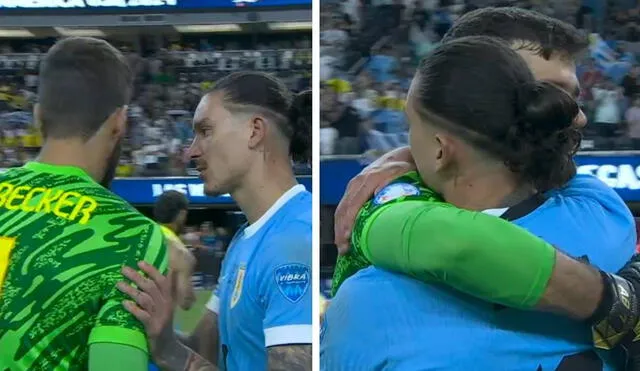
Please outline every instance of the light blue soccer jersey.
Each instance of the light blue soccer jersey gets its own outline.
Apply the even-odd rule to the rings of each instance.
[[[220,357],[219,366],[221,370],[267,370],[267,347],[291,344],[312,344],[312,297],[311,288],[312,236],[312,198],[302,185],[297,185],[288,191],[256,222],[241,229],[233,239],[223,262],[219,284],[206,308],[219,315]]]
[[[593,352],[590,329],[585,324],[547,313],[527,312],[498,306],[475,299],[438,284],[425,284],[406,276],[369,266],[344,282],[328,309],[321,330],[321,370],[333,371],[382,370],[538,371],[590,371],[615,370],[612,365],[604,362]],[[634,221],[626,206],[616,193],[595,177],[578,175],[563,189],[548,193],[546,202],[514,222],[558,247],[571,256],[588,259],[591,263],[611,272],[619,270],[634,253],[636,238]]]

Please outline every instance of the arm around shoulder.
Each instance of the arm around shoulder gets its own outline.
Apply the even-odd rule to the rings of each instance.
[[[481,213],[458,209],[447,204],[418,201],[408,201],[394,204],[378,213],[362,233],[363,252],[372,263],[387,269],[403,272],[426,282],[442,282],[468,294],[493,302],[513,307],[529,308],[535,305],[542,295],[552,272],[555,259],[555,249],[549,244],[520,227],[499,218]]]

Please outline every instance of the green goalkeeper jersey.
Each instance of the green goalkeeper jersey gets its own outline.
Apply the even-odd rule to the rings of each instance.
[[[339,257],[337,261],[332,282],[332,296],[334,296],[340,286],[346,279],[354,274],[358,271],[371,265],[371,261],[365,254],[362,238],[364,234],[369,228],[374,216],[375,215],[394,204],[406,200],[413,200],[443,204],[442,198],[433,191],[425,186],[422,181],[417,172],[410,172],[398,178],[385,188],[391,190],[388,192],[382,192],[378,194],[364,205],[358,213],[352,235],[351,242],[351,250],[344,256]]]
[[[116,289],[116,283],[124,278],[120,272],[123,264],[136,269],[138,261],[147,261],[165,274],[168,262],[166,243],[159,226],[144,216],[119,197],[97,183],[87,174],[79,168],[56,166],[34,162],[0,174],[0,371],[52,371],[85,370],[87,366],[89,346],[96,343],[107,343],[127,345],[147,352],[147,342],[141,323],[124,309],[122,302],[126,297]]]

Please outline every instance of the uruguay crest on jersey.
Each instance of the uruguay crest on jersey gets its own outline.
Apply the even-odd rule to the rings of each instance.
[[[234,290],[230,302],[230,308],[234,308],[237,303],[238,303],[240,299],[242,294],[243,284],[246,272],[246,264],[241,264],[238,269],[236,276],[236,280],[234,286]]]

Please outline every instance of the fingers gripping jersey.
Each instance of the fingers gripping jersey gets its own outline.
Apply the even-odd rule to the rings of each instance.
[[[32,163],[22,168],[9,171],[0,175],[0,239],[0,252],[11,250],[0,292],[0,371],[84,370],[87,366],[89,344],[103,342],[125,344],[146,350],[146,340],[141,324],[123,308],[121,303],[125,298],[114,285],[122,278],[120,270],[124,264],[135,268],[138,261],[145,260],[164,272],[167,268],[167,252],[160,228],[124,201],[95,182],[79,169]]]
[[[351,250],[345,255],[338,258],[334,272],[332,283],[332,296],[334,296],[341,285],[345,280],[360,270],[371,265],[371,262],[364,256],[361,236],[370,223],[373,215],[378,213],[396,203],[406,200],[418,200],[432,202],[443,202],[441,197],[433,191],[425,186],[417,172],[410,172],[400,177],[395,180],[381,192],[363,206],[358,214],[352,235],[351,246]]]

